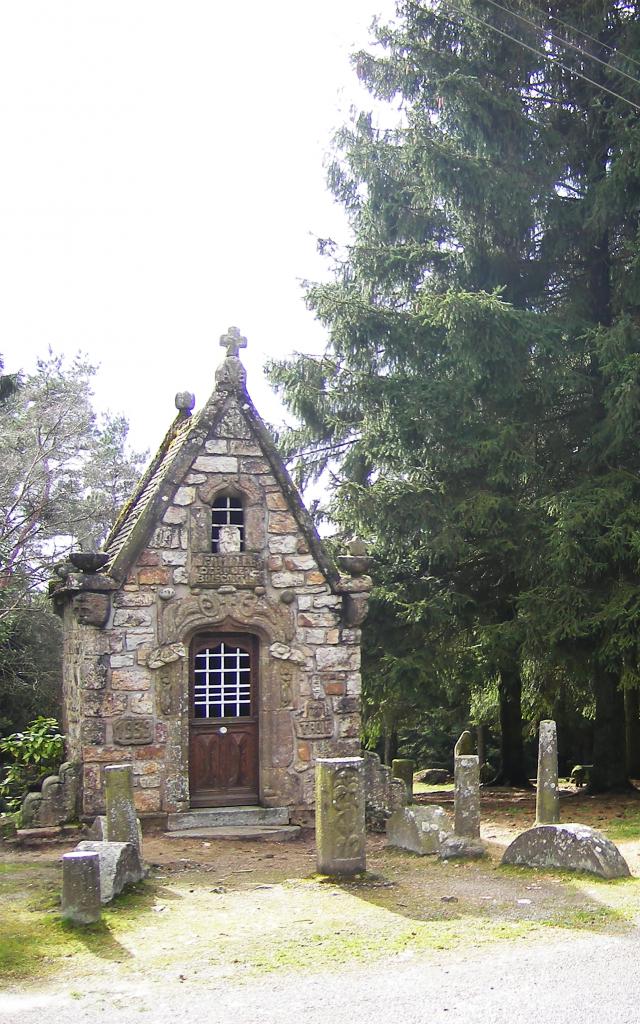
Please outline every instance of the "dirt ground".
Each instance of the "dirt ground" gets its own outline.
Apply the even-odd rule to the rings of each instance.
[[[485,790],[482,797],[482,834],[488,845],[488,856],[480,861],[441,861],[387,848],[382,835],[368,837],[367,874],[343,883],[316,876],[313,832],[287,843],[187,840],[158,835],[145,837],[144,856],[151,869],[149,879],[105,908],[102,924],[79,930],[62,923],[59,916],[60,858],[72,845],[18,851],[0,844],[0,978],[10,993],[32,986],[50,991],[99,990],[134,982],[138,975],[159,986],[188,980],[193,985],[243,981],[266,972],[315,970],[328,963],[353,964],[381,957],[406,957],[506,941],[535,942],[568,931],[628,935],[640,921],[640,795],[595,798],[567,789],[561,796],[561,818],[598,827],[619,845],[633,876],[610,884],[589,876],[500,867],[501,852],[518,833],[534,823],[535,795],[519,791]],[[451,792],[420,795],[417,802],[439,803],[452,811]]]
[[[220,880],[233,878],[235,886],[243,886],[242,874],[246,874],[245,884],[254,884],[256,877],[266,875],[274,879],[313,872],[315,864],[315,844],[312,830],[305,830],[301,839],[283,844],[169,839],[163,834],[145,839],[145,857],[149,862],[169,873],[184,872],[191,869],[213,871]],[[616,842],[628,862],[632,875],[640,876],[640,791],[635,795],[589,796],[569,787],[561,792],[561,821],[579,822],[601,830]],[[503,788],[485,790],[482,795],[482,837],[488,844],[488,855],[492,866],[498,864],[504,850],[519,833],[533,825],[535,817],[535,793]],[[370,872],[383,871],[394,852],[387,850],[384,836],[371,835],[368,842],[367,862]],[[439,804],[453,815],[453,792],[446,790],[416,796],[416,804]],[[416,858],[410,856],[409,861],[415,868]]]

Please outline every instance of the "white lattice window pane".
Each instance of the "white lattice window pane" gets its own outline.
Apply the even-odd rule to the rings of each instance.
[[[224,496],[215,500],[212,508],[211,519],[211,552],[219,552],[219,535],[221,526],[232,525],[237,527],[240,535],[240,550],[244,552],[245,544],[245,531],[244,512],[241,499],[229,496]]]
[[[193,713],[196,718],[244,717],[251,714],[250,656],[248,652],[239,647],[231,646],[223,642],[215,648],[208,648],[198,652],[195,657],[194,676],[194,700]]]

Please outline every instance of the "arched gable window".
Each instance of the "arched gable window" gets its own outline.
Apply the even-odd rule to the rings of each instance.
[[[236,496],[224,495],[215,499],[212,506],[211,521],[211,551],[216,554],[220,549],[219,543],[221,527],[229,525],[237,527],[240,538],[240,551],[245,551],[245,528],[244,511],[241,499]]]

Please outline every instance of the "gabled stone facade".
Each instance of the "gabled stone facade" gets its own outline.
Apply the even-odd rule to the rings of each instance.
[[[293,821],[308,819],[314,803],[314,762],[317,757],[349,756],[359,753],[360,633],[370,585],[365,557],[345,559],[353,575],[340,574],[327,554],[266,429],[246,392],[245,373],[237,353],[243,341],[233,329],[222,341],[229,353],[217,372],[215,390],[203,410],[192,416],[192,396],[177,395],[178,416],[108,538],[103,555],[76,554],[51,592],[64,621],[64,723],[69,759],[79,764],[83,816],[101,813],[104,765],[127,761],[134,765],[136,807],[141,815],[162,815],[196,806],[242,802],[289,807]],[[196,721],[195,702],[202,698],[201,680],[214,664],[245,665],[235,673],[242,683],[251,676],[251,704],[243,704],[245,719]],[[225,526],[212,542],[212,518],[221,504],[236,509],[242,526]],[[221,675],[207,677],[211,701]]]

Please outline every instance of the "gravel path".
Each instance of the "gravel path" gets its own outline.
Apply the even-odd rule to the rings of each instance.
[[[595,1021],[599,1024],[636,1024],[640,1018],[640,932],[634,931],[631,936],[571,935],[551,943],[522,941],[495,945],[489,950],[417,956],[314,975],[292,974],[269,975],[237,985],[213,981],[208,985],[176,982],[155,990],[141,982],[118,990],[94,990],[77,999],[54,991],[0,997],[0,1024],[41,1024],[54,1021],[68,1024],[128,1024],[139,1021],[155,1024],[354,1024],[556,1024],[577,1024],[581,1021]]]

